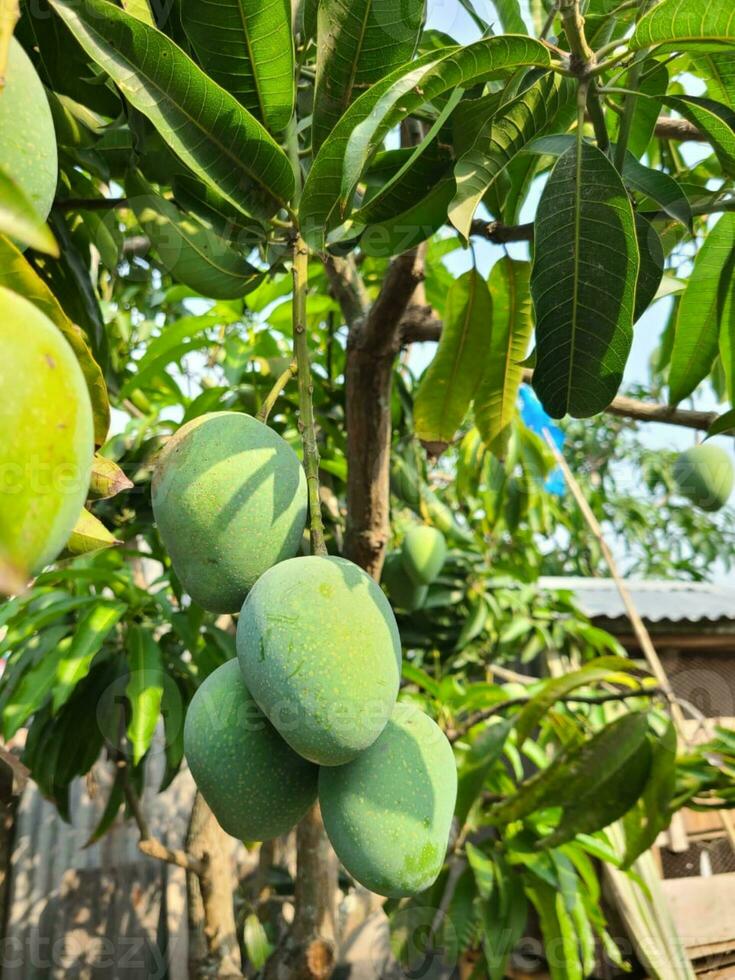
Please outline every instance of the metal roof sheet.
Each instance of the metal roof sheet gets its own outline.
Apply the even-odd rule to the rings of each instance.
[[[655,580],[627,580],[627,584],[640,615],[649,622],[689,622],[735,620],[735,589],[707,583]],[[539,579],[539,584],[543,589],[568,590],[574,593],[579,608],[589,617],[610,619],[627,618],[623,604],[614,581],[604,578],[564,577],[549,576]]]

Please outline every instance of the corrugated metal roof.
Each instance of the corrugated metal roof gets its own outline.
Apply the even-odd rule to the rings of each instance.
[[[735,620],[735,589],[706,583],[654,580],[628,580],[627,584],[640,615],[649,622],[689,622]],[[574,577],[550,577],[539,578],[541,588],[572,591],[581,610],[589,617],[611,619],[626,618],[625,609],[613,579]]]

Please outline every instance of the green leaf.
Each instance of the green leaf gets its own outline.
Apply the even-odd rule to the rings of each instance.
[[[201,295],[218,299],[232,299],[240,297],[256,287],[265,275],[248,262],[212,230],[193,216],[182,213],[174,204],[155,193],[153,187],[137,172],[128,175],[126,186],[130,203],[143,230],[148,237],[162,264],[172,277],[193,289]]]
[[[522,16],[520,6],[519,0],[494,0],[493,5],[496,11],[505,34],[524,34],[528,33],[528,29]]]
[[[72,637],[64,637],[54,649],[48,652],[29,670],[25,672],[13,694],[3,706],[2,717],[2,727],[4,739],[9,740],[44,703],[52,693],[56,680],[56,673],[58,665],[67,653],[72,641]]]
[[[570,101],[573,89],[566,79],[555,73],[546,73],[519,95],[498,109],[479,130],[472,144],[458,159],[454,169],[457,190],[449,208],[449,220],[467,240],[475,211],[483,197],[514,157],[555,118],[561,106]]]
[[[454,192],[454,180],[450,175],[439,181],[416,203],[401,213],[369,225],[360,239],[360,248],[364,254],[381,258],[399,254],[430,238],[446,221],[447,206]]]
[[[54,715],[68,699],[78,682],[88,674],[93,660],[101,648],[106,638],[124,614],[126,606],[120,603],[100,603],[92,607],[77,623],[70,646],[58,663],[52,701],[52,711]]]
[[[475,394],[474,405],[475,424],[484,442],[495,455],[504,455],[516,411],[517,397],[523,374],[522,362],[526,356],[533,327],[533,320],[529,284],[531,263],[505,256],[492,267],[489,278],[489,287],[492,303],[492,330],[482,378]]]
[[[393,127],[422,105],[459,86],[465,87],[484,81],[497,72],[525,65],[549,67],[550,51],[533,39],[514,36],[486,38],[460,49],[445,49],[446,53],[434,51],[395,71],[381,81],[377,82],[348,109],[320,149],[309,173],[300,205],[302,232],[309,243],[318,250],[322,247],[326,231],[342,222],[347,216],[357,184],[368,162]]]
[[[640,265],[636,288],[634,315],[633,319],[635,324],[656,297],[663,276],[665,259],[662,244],[654,225],[640,214],[636,212],[635,217],[636,232],[640,257]]]
[[[262,923],[255,914],[251,913],[245,919],[243,936],[249,962],[256,971],[260,971],[264,966],[273,951],[273,947],[270,943]]]
[[[489,980],[503,980],[506,976],[506,966],[510,954],[526,928],[528,916],[528,905],[524,891],[521,876],[505,862],[501,855],[497,857],[496,885],[488,900],[482,904],[483,928],[482,943]]]
[[[735,63],[731,52],[725,51],[721,54],[710,51],[696,54],[692,56],[693,71],[706,82],[708,95],[719,102],[728,105],[735,105]]]
[[[692,228],[692,213],[688,199],[677,181],[662,171],[647,167],[640,163],[630,152],[626,152],[622,175],[624,183],[655,201],[664,212],[680,223],[691,232]]]
[[[562,806],[576,807],[582,799],[593,805],[598,791],[642,745],[646,745],[647,716],[639,711],[623,715],[595,734],[591,739],[563,750],[555,757],[547,768],[540,771],[520,785],[516,793],[491,808],[488,815],[491,822],[498,824],[522,819],[539,808]],[[584,833],[593,833],[592,829],[586,828]],[[594,829],[600,829],[604,823]]]
[[[731,403],[735,403],[735,241],[721,273],[718,296],[719,336],[718,340],[720,359],[725,377],[727,395]],[[710,435],[714,434],[712,429],[717,425],[717,421],[709,430]]]
[[[526,885],[526,893],[537,911],[545,948],[551,952],[547,957],[551,980],[583,980],[583,976],[573,924],[565,905],[562,893],[545,882],[536,879]]]
[[[642,97],[636,98],[627,143],[628,150],[637,158],[643,156],[653,136],[657,119],[661,109],[661,98],[666,92],[669,82],[669,73],[665,65],[657,63],[651,59],[643,62],[641,78],[636,87]],[[611,120],[611,140],[617,143],[620,118],[614,113],[610,113]]]
[[[260,123],[227,92],[214,82],[169,38],[104,0],[52,0],[52,5],[91,58],[107,72],[130,103],[151,121],[167,144],[194,173],[217,190],[234,205],[267,218],[291,198],[294,187],[294,175],[288,158]]]
[[[36,212],[32,203],[21,188],[4,169],[0,166],[0,234],[5,235],[21,244],[55,256],[59,255],[58,246],[53,235],[47,225]]]
[[[184,211],[191,212],[220,236],[235,246],[239,251],[246,253],[266,240],[266,232],[264,226],[232,205],[208,185],[189,174],[176,174],[171,181],[175,201]]]
[[[184,29],[201,63],[208,75],[272,131],[279,132],[285,129],[292,115],[295,97],[293,39],[291,24],[291,7],[287,0],[211,0],[207,4],[183,2],[180,9]]]
[[[731,176],[735,176],[735,111],[729,107],[707,98],[682,95],[680,96],[666,96],[665,103],[678,111],[706,135],[726,173]]]
[[[127,734],[133,748],[133,764],[138,765],[150,746],[159,716],[164,686],[163,663],[160,648],[149,631],[141,626],[133,625],[128,627],[127,646],[129,665],[129,677],[126,688],[126,695],[131,707],[131,716],[127,730]]]
[[[544,683],[543,689],[528,702],[516,717],[515,724],[519,748],[549,709],[560,699],[582,686],[605,681],[612,683],[623,683],[634,687],[636,682],[627,674],[633,667],[632,662],[621,657],[610,656],[598,658],[585,664],[582,668]]]
[[[501,755],[508,735],[512,727],[514,719],[508,718],[486,726],[474,741],[459,771],[457,798],[455,813],[460,826],[463,826],[482,789],[488,774]]]
[[[618,391],[632,341],[632,327],[639,260],[634,218],[629,198],[618,175],[606,156],[594,147],[582,142],[566,151],[557,162],[542,193],[535,220],[535,254],[530,284],[536,315],[537,364],[533,378],[533,387],[550,415],[558,419],[568,413],[576,417],[589,417],[605,409]]]
[[[692,271],[680,300],[669,372],[669,401],[675,404],[686,398],[709,373],[713,362],[717,355],[723,306],[730,282],[723,273],[728,268],[735,245],[735,213],[725,213],[709,231],[697,253]]]
[[[442,332],[437,351],[418,388],[414,404],[415,433],[423,442],[447,445],[451,442],[468,409],[482,376],[485,354],[489,345],[492,322],[492,302],[487,284],[474,268],[454,282],[448,293]]]
[[[540,848],[553,848],[569,841],[578,833],[593,833],[606,827],[624,815],[636,803],[644,788],[651,768],[651,755],[650,744],[646,736],[647,715],[634,712],[609,726],[578,750],[577,757],[570,761],[568,780],[574,784],[574,793],[568,787],[562,787],[557,801],[565,810],[555,831],[536,845]],[[605,733],[614,727],[616,738],[613,742]]]
[[[129,14],[144,22],[152,27],[155,27],[155,21],[148,0],[122,0],[122,6]]]
[[[0,285],[10,289],[23,296],[40,309],[59,329],[71,346],[78,360],[86,381],[92,404],[96,445],[101,445],[106,440],[109,427],[110,411],[107,389],[101,369],[94,359],[81,329],[70,321],[56,298],[19,250],[6,238],[0,235]]]
[[[630,867],[637,857],[653,846],[660,832],[667,827],[671,819],[670,806],[676,787],[676,763],[677,741],[676,731],[671,721],[667,719],[665,731],[659,736],[648,733],[651,746],[651,769],[642,795],[635,807],[623,818],[626,846],[623,867]]]
[[[320,0],[317,17],[316,76],[312,125],[312,146],[316,153],[337,122],[356,97],[395,69],[409,62],[415,51],[424,16],[424,0],[406,0],[397,6],[394,0]]]
[[[85,554],[121,544],[114,536],[102,523],[98,518],[85,508],[81,513],[72,531],[65,550],[72,555],[80,555]]]
[[[717,417],[708,430],[706,439],[721,434],[735,434],[735,409],[732,409]]]
[[[735,18],[730,4],[726,2],[704,2],[700,0],[663,0],[639,20],[630,42],[630,49],[635,50],[668,43],[685,44],[706,41],[735,41]]]

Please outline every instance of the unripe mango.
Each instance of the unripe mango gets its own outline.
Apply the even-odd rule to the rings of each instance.
[[[395,608],[411,612],[421,608],[428,594],[428,585],[416,585],[408,575],[403,565],[401,554],[395,552],[387,556],[384,566],[381,580],[387,589],[390,600]]]
[[[55,132],[51,112],[43,86],[29,58],[18,41],[12,37],[9,50],[5,85],[0,91],[0,165],[28,196],[39,216],[45,220],[49,213],[56,189],[58,164]]]
[[[441,531],[428,525],[416,525],[409,530],[405,536],[401,550],[403,563],[407,573],[416,585],[429,585],[436,579],[445,561],[447,550],[445,538]]]
[[[674,476],[680,492],[702,510],[712,512],[721,509],[729,498],[733,488],[733,466],[729,454],[723,449],[713,444],[705,443],[694,447],[681,454],[677,459],[674,466]]]
[[[57,556],[67,541],[83,507],[89,485],[94,447],[92,410],[86,382],[73,351],[57,327],[29,300],[0,286],[0,496],[0,558],[22,573],[38,571]]]
[[[230,660],[209,675],[195,693],[188,708],[184,729],[184,750],[193,778],[219,823],[226,832],[241,840],[267,840],[288,832],[304,815],[316,799],[318,769],[292,751],[281,738],[256,705],[246,687],[236,660]]]
[[[319,770],[319,797],[325,828],[336,853],[347,870],[355,879],[373,892],[390,897],[413,895],[425,890],[436,880],[444,861],[457,793],[456,765],[450,744],[435,722],[413,705],[398,704],[382,734],[372,746],[347,765]]]
[[[388,721],[397,695],[401,669],[400,639],[390,604],[378,586],[359,566],[338,557],[307,556],[286,561],[270,569],[259,579],[243,605],[237,629],[237,651],[246,684],[261,709],[292,748],[307,759],[325,766],[343,765],[373,743]]]
[[[275,431],[248,415],[231,412],[218,412],[197,417],[180,428],[163,450],[152,480],[152,501],[155,518],[177,575],[193,600],[212,612],[238,612],[249,590],[267,568],[298,553],[306,520],[307,498],[305,474],[295,453]]]

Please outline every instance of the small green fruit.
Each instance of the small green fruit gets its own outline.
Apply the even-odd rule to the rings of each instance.
[[[326,831],[338,856],[350,874],[371,891],[391,898],[416,894],[428,888],[436,879],[443,865],[456,800],[457,776],[453,752],[444,734],[432,720],[413,705],[398,704],[382,734],[372,746],[346,766],[319,770],[319,797]]]
[[[297,456],[286,442],[270,428],[248,415],[231,412],[205,414],[183,425],[165,447],[153,476],[152,499],[155,518],[176,572],[189,595],[204,608],[214,612],[236,612],[258,578],[273,565],[298,553],[306,519],[307,502],[306,479]]]
[[[236,660],[231,660],[219,667],[205,679],[192,698],[185,720],[184,733],[185,754],[195,782],[223,829],[234,837],[243,840],[267,840],[288,832],[304,815],[316,799],[318,769],[292,751],[280,737],[256,705],[246,687]]]
[[[409,530],[404,539],[401,550],[404,567],[412,580],[418,585],[429,585],[436,579],[445,561],[447,550],[445,538],[441,531],[428,525],[417,525]]]
[[[56,139],[52,115],[43,86],[28,56],[18,41],[13,37],[9,48],[5,85],[0,92],[0,165],[28,196],[39,216],[45,220],[49,213],[56,191],[58,165]]]
[[[21,573],[36,572],[54,559],[64,547],[82,510],[90,480],[94,446],[92,409],[85,379],[71,347],[55,325],[31,301],[0,286],[0,522],[0,557]]]
[[[283,738],[302,756],[321,765],[336,766],[348,762],[374,742],[388,721],[397,695],[401,669],[400,639],[390,604],[377,584],[358,566],[341,558],[312,556],[289,560],[273,567],[260,578],[243,605],[237,629],[237,649],[245,681],[253,697]]]
[[[395,552],[387,556],[382,575],[382,582],[386,587],[391,601],[394,607],[405,611],[412,612],[422,607],[428,594],[428,585],[416,585],[406,572],[400,553]]]
[[[694,447],[681,454],[676,461],[674,467],[674,478],[682,495],[686,497],[702,510],[712,512],[721,509],[729,498],[733,488],[733,467],[729,454],[718,446],[706,443]]]

